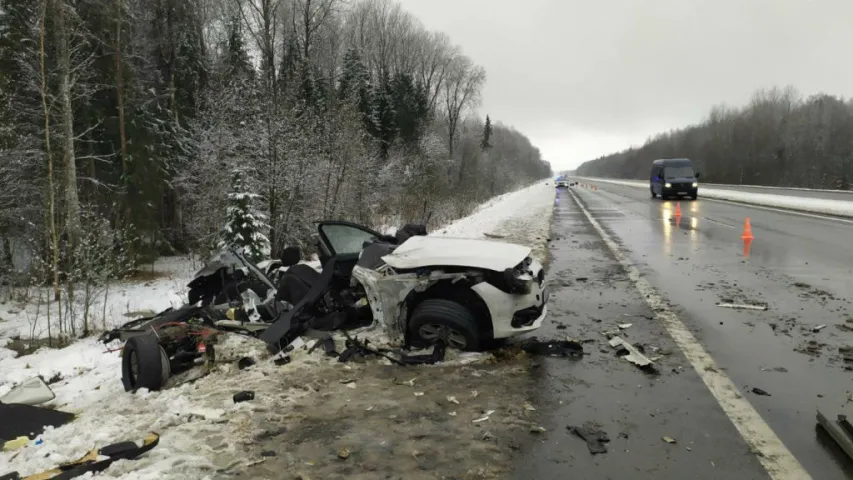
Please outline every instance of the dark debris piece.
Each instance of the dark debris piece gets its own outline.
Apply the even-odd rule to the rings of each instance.
[[[602,431],[600,426],[593,422],[585,422],[582,427],[578,427],[569,425],[567,428],[576,435],[586,441],[589,450],[591,454],[607,453],[607,448],[605,444],[610,441],[606,433]]]
[[[581,343],[573,340],[551,341],[541,341],[533,339],[526,342],[521,345],[522,350],[532,355],[572,357],[578,358],[584,355],[583,347]]]
[[[239,359],[237,363],[238,369],[242,370],[247,368],[256,364],[256,362],[253,358],[249,357],[243,357]]]
[[[753,387],[751,391],[756,394],[758,395],[765,396],[772,396],[768,392],[760,388],[756,387]]]

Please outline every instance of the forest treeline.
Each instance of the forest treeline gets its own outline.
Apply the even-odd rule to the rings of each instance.
[[[820,94],[803,98],[794,88],[763,89],[754,95],[748,105],[738,108],[716,106],[701,123],[653,136],[642,145],[584,163],[577,169],[578,175],[647,179],[652,161],[658,158],[688,157],[692,159],[697,170],[701,172],[704,182],[850,190],[853,182],[853,102],[832,95]]]
[[[175,252],[207,252],[221,243],[229,212],[229,197],[252,200],[247,210],[273,253],[288,245],[308,245],[317,220],[333,217],[376,226],[430,218],[431,227],[467,213],[480,201],[550,175],[550,166],[525,136],[505,123],[475,116],[487,74],[443,33],[430,31],[392,0],[0,0],[0,276],[24,264],[35,279],[51,282],[59,295],[60,285],[95,274],[102,276]]]

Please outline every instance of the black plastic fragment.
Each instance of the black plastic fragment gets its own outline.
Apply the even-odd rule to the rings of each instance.
[[[235,394],[233,398],[234,403],[239,403],[255,399],[255,395],[253,391],[242,391]]]

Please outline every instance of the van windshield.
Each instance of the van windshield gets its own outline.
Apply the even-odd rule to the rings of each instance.
[[[694,178],[694,173],[693,168],[690,166],[667,166],[664,173],[665,178]]]

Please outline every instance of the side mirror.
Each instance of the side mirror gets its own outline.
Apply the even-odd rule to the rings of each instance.
[[[282,266],[289,267],[295,265],[301,260],[301,249],[297,246],[289,246],[284,248],[281,254],[281,258]]]

